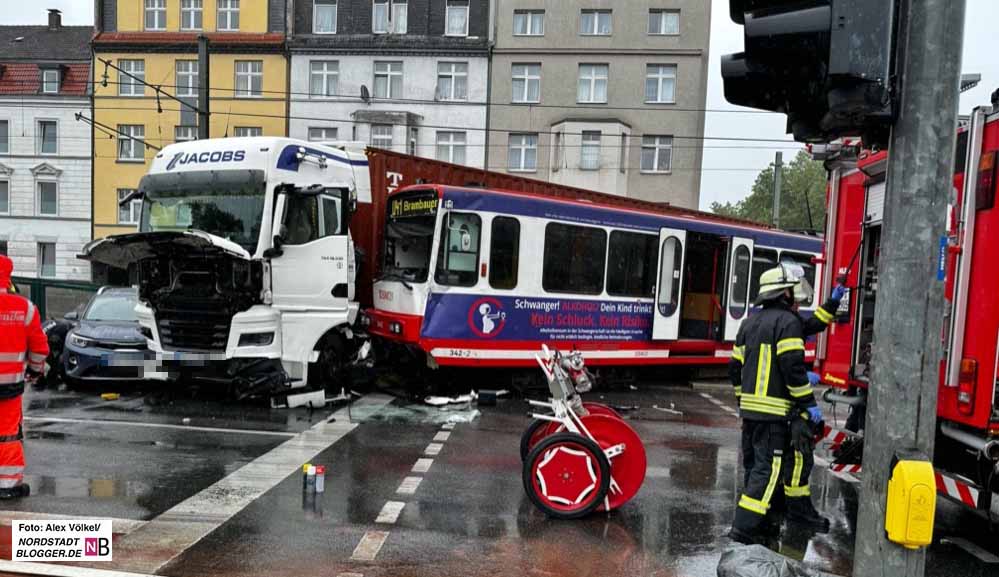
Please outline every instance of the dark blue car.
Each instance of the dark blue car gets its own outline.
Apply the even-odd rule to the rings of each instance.
[[[77,320],[78,324],[67,333],[62,358],[64,377],[68,384],[78,384],[89,381],[137,381],[142,379],[142,362],[147,354],[147,340],[141,332],[134,311],[137,301],[137,291],[133,288],[118,288],[106,287],[94,295]]]

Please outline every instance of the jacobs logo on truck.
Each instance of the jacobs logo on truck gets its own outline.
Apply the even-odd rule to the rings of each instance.
[[[166,171],[170,171],[178,165],[183,165],[197,163],[234,162],[242,162],[245,158],[245,150],[228,151],[207,151],[199,153],[195,152],[189,153],[182,152],[176,153],[165,168]]]

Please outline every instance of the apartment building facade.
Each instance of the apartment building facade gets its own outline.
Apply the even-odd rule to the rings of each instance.
[[[692,208],[698,207],[707,80],[711,1],[707,0],[591,0],[567,2],[556,0],[494,0],[495,37],[491,81],[489,168],[584,188]]]
[[[93,44],[94,116],[98,131],[94,149],[94,238],[134,231],[138,225],[139,201],[121,207],[118,202],[136,188],[157,150],[175,141],[196,139],[199,105],[198,36],[205,35],[209,41],[209,102],[210,108],[209,137],[269,135],[287,135],[287,61],[285,49],[288,0],[97,0]]]
[[[59,10],[49,10],[47,26],[0,26],[0,152],[0,252],[13,258],[16,275],[75,280],[90,279],[89,263],[74,258],[91,236],[91,129],[86,122],[77,120],[76,115],[90,116],[90,56],[89,43],[92,30],[89,26],[62,26]],[[44,11],[39,9],[39,21],[43,21]]]
[[[361,141],[369,145],[472,166],[484,167],[487,119],[489,0],[295,0],[289,48],[291,63],[290,136],[317,141]]]

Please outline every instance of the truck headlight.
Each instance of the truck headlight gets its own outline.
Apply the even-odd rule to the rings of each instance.
[[[272,344],[274,339],[274,332],[268,332],[264,333],[246,333],[240,335],[239,344],[240,347],[247,346],[268,346]]]
[[[69,342],[76,347],[85,348],[89,347],[93,345],[95,341],[91,339],[78,335],[74,333],[69,336]]]

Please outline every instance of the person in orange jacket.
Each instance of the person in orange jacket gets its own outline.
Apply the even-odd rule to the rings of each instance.
[[[22,441],[22,398],[25,382],[33,382],[43,375],[49,349],[47,339],[41,328],[40,314],[34,304],[24,297],[13,293],[6,287],[10,287],[13,264],[8,257],[0,255],[0,291],[0,499],[10,499],[28,496],[30,488],[23,480],[25,462]]]

